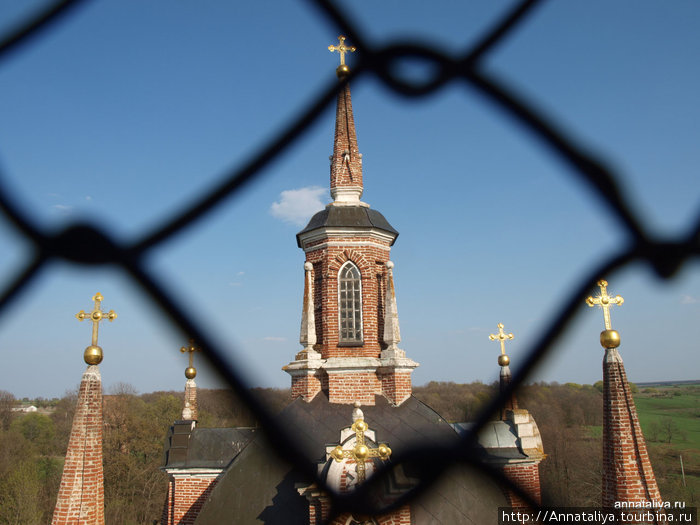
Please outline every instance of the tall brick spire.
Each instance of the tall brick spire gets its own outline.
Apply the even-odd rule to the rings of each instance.
[[[52,521],[52,525],[104,525],[104,484],[102,450],[102,431],[103,427],[102,406],[102,388],[100,372],[98,365],[89,365],[83,375],[79,390],[77,408],[74,418],[64,465],[63,473]]]
[[[349,84],[346,83],[338,94],[337,99],[335,132],[330,171],[330,191],[335,204],[343,204],[358,205],[363,192],[362,167],[362,156],[359,152],[358,147]],[[344,44],[345,37],[339,36],[339,46],[329,46],[329,50],[341,53],[341,64],[336,71],[339,78],[343,79],[349,72],[349,68],[345,64],[344,53],[355,51],[355,47],[349,47]]]
[[[97,344],[99,322],[106,319],[112,321],[118,316],[113,311],[105,312],[101,310],[102,295],[98,293],[93,298],[95,304],[92,312],[86,313],[82,310],[75,316],[80,320],[92,320],[92,344],[84,351],[84,359],[88,366],[82,377],[78,396],[78,400],[64,465],[59,491],[51,525],[104,525],[104,483],[102,449],[102,438],[103,424],[102,405],[103,397],[100,371],[98,366],[104,356],[102,350]]]
[[[600,336],[600,341],[605,351],[603,363],[604,402],[603,427],[603,474],[602,503],[603,507],[612,508],[616,502],[661,502],[660,494],[647,451],[622,359],[618,350],[620,343],[619,333],[611,328],[609,309],[611,305],[620,305],[624,302],[621,296],[611,297],[607,295],[607,281],[598,281],[602,293],[595,298],[589,297],[586,302],[590,306],[600,306],[604,311],[605,329]]]

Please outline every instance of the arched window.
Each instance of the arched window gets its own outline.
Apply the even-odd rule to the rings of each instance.
[[[363,343],[362,320],[362,309],[361,276],[360,272],[356,265],[349,260],[341,267],[338,275],[339,303],[339,343]]]

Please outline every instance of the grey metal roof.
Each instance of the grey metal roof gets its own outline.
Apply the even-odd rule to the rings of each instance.
[[[374,228],[383,230],[398,237],[399,233],[392,227],[380,212],[364,206],[333,206],[331,205],[320,211],[313,216],[306,227],[302,231],[297,234],[297,242],[300,248],[300,236],[305,233],[323,227],[343,227],[366,228]]]
[[[514,423],[510,421],[494,420],[486,423],[479,433],[478,440],[479,444],[484,448],[488,459],[523,459],[528,457],[521,449]],[[467,422],[465,423],[456,423],[451,426],[460,434],[466,432],[472,428],[472,423]]]
[[[164,468],[225,468],[255,435],[256,428],[197,428],[191,429],[191,421],[176,421],[170,429],[166,438]]]
[[[195,522],[199,525],[251,524],[264,523],[268,525],[292,525],[308,523],[308,505],[305,498],[299,495],[295,486],[308,484],[284,462],[279,460],[259,433],[231,463],[218,482]],[[421,499],[412,503],[413,523],[417,525],[497,523],[497,507],[507,505],[503,493],[492,481],[475,471],[460,467],[448,473]],[[377,396],[375,406],[362,407],[365,421],[376,434],[377,441],[388,444],[396,454],[416,444],[433,444],[455,440],[457,436],[453,429],[431,408],[413,397],[398,407],[393,407],[382,397]],[[296,433],[307,455],[317,462],[325,460],[325,445],[338,443],[341,430],[351,424],[352,405],[332,404],[322,392],[310,404],[297,398],[280,413],[284,428]]]

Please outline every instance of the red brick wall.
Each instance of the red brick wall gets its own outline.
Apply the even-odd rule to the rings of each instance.
[[[516,484],[534,499],[537,504],[541,503],[541,489],[538,463],[521,463],[505,465],[503,469],[505,476]],[[523,500],[510,490],[506,488],[505,493],[511,507],[518,508],[523,508],[527,507]]]
[[[649,458],[637,415],[636,408],[630,391],[624,366],[621,359],[611,359],[605,358],[603,365],[604,395],[603,447],[603,488],[602,501],[603,507],[612,507],[615,502],[662,501]],[[606,354],[613,352],[612,356],[619,356],[616,349],[606,350]]]
[[[334,403],[351,404],[357,401],[366,406],[375,404],[375,394],[381,394],[381,383],[376,374],[372,371],[367,372],[351,372],[329,373],[328,378],[328,388],[329,402]]]
[[[218,480],[218,475],[213,474],[209,476],[191,476],[171,475],[168,487],[168,492],[162,518],[162,525],[189,525],[194,524],[195,520]]]
[[[387,242],[386,249],[372,245],[364,246],[331,246],[307,253],[306,260],[314,265],[314,302],[317,339],[322,358],[337,357],[379,357],[381,350],[381,340],[383,328],[383,287],[385,264],[389,259],[389,246]],[[342,265],[348,260],[352,261],[358,268],[361,274],[362,296],[363,306],[362,310],[363,340],[362,346],[339,346],[338,307],[338,273]],[[348,237],[353,241],[369,241],[369,238],[357,237]]]
[[[311,370],[309,372],[298,375],[294,375],[292,378],[292,386],[291,390],[292,398],[302,397],[310,401],[322,388],[322,373]]]
[[[104,525],[104,484],[102,450],[103,419],[102,414],[102,388],[98,365],[90,365],[82,377],[78,397],[78,401],[70,436],[57,500],[51,525]]]

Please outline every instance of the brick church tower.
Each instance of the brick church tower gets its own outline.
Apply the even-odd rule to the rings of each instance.
[[[98,293],[92,298],[95,303],[93,312],[87,313],[81,310],[76,316],[80,321],[87,319],[92,320],[92,344],[84,351],[84,359],[88,366],[82,377],[77,403],[56,504],[51,525],[104,525],[104,483],[102,445],[103,425],[102,405],[103,399],[101,377],[98,364],[103,360],[103,353],[97,342],[99,321],[106,320],[113,321],[118,315],[112,311],[102,312],[100,308],[103,297]]]
[[[624,302],[621,296],[610,297],[607,292],[607,282],[603,280],[597,282],[602,292],[596,297],[589,297],[586,302],[590,306],[600,306],[604,313],[605,330],[600,334],[600,341],[605,351],[603,363],[603,411],[603,471],[602,504],[603,508],[612,508],[616,502],[638,504],[661,505],[661,498],[646,447],[622,359],[618,350],[620,343],[620,334],[612,329],[609,310],[612,305],[620,305]]]
[[[297,236],[298,246],[305,251],[305,283],[300,343],[305,347],[284,369],[292,376],[292,395],[310,401],[323,390],[331,403],[374,405],[376,395],[383,395],[394,405],[399,405],[411,395],[411,372],[419,365],[397,347],[400,337],[390,250],[399,234],[379,212],[360,200],[363,192],[362,156],[359,152],[351,101],[350,86],[346,83],[338,94],[333,151],[330,161],[330,188],[333,201],[324,210],[317,213]],[[345,46],[341,37],[340,45],[328,48],[341,53],[341,65],[336,71],[342,82],[349,71],[344,62],[344,53],[355,49]]]

